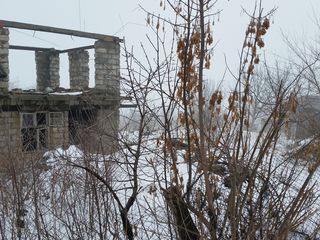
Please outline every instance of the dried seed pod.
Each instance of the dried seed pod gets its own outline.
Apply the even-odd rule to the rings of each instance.
[[[259,64],[260,60],[258,56],[256,56],[256,58],[254,60],[254,64]]]
[[[251,74],[253,71],[254,67],[251,63],[251,65],[249,65],[247,72],[249,74]]]
[[[262,36],[266,34],[266,29],[265,28],[261,28],[259,32],[260,35]]]
[[[257,40],[257,45],[261,48],[263,48],[265,45],[264,41],[260,38]]]
[[[266,29],[268,29],[270,27],[270,23],[268,18],[265,18],[262,26]]]
[[[252,46],[252,55],[255,56],[256,56],[256,46]]]
[[[256,31],[255,27],[251,27],[250,29],[250,33],[254,34]]]

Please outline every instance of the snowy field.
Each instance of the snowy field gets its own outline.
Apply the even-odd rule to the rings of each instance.
[[[0,233],[1,239],[28,239],[125,239],[119,214],[118,205],[113,196],[103,183],[74,164],[88,167],[100,175],[113,189],[122,204],[126,203],[132,192],[133,176],[133,169],[135,162],[135,151],[130,151],[125,148],[112,155],[101,155],[85,153],[75,146],[71,146],[67,150],[57,149],[46,153],[42,162],[46,168],[33,168],[1,182],[0,211]],[[172,239],[172,230],[167,222],[172,221],[161,189],[166,189],[168,184],[172,179],[172,166],[170,161],[166,161],[163,157],[163,149],[157,134],[150,134],[143,137],[140,149],[141,153],[137,162],[138,180],[138,193],[136,201],[128,213],[130,222],[134,227],[135,239]],[[308,164],[304,161],[299,160],[285,161],[286,157],[285,153],[289,148],[294,151],[291,141],[281,138],[276,151],[277,155],[271,163],[273,174],[270,189],[281,195],[288,183],[282,180],[289,176],[292,183],[286,194],[285,203],[291,201],[290,196],[295,196],[308,175]],[[319,189],[320,170],[316,170],[310,185],[314,185],[313,199],[309,200],[312,207],[304,209],[311,216],[306,222],[299,227],[299,232],[312,232],[319,227],[320,218]],[[217,191],[220,195],[221,215],[226,211],[226,197],[229,191],[226,185],[224,176],[216,175]],[[188,167],[183,158],[185,150],[177,150],[177,165],[181,183],[185,187],[185,182],[188,177]],[[136,132],[126,133],[131,150],[136,150]],[[292,234],[292,239],[305,239],[302,234]],[[198,177],[196,162],[192,168],[194,178]],[[198,181],[194,187],[200,189],[202,188],[202,182]],[[265,167],[270,167],[270,162],[267,162]],[[318,233],[313,239],[319,239]],[[260,168],[261,175],[265,169]],[[196,204],[195,199],[190,200]],[[267,192],[265,198],[269,197]],[[252,133],[252,138],[256,137]]]

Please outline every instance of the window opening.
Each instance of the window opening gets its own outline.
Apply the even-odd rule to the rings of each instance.
[[[47,124],[46,114],[47,115],[45,112],[37,112],[36,115],[37,122],[37,126],[46,126]]]
[[[33,151],[37,149],[37,132],[35,128],[26,128],[21,130],[22,136],[22,143],[23,151]]]
[[[42,149],[47,148],[48,146],[47,142],[48,136],[48,130],[44,128],[45,129],[41,129],[37,130],[39,131],[38,137],[39,135],[39,148]]]
[[[38,149],[44,149],[48,147],[48,143],[47,114],[46,112],[38,112],[34,113],[21,113],[21,133],[22,147],[23,151],[34,151]]]
[[[34,125],[34,114],[30,113],[23,113],[22,118],[22,128],[26,128],[33,127]]]

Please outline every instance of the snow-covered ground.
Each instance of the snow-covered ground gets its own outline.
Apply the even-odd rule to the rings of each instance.
[[[118,205],[105,185],[84,170],[73,165],[77,164],[91,168],[108,182],[124,206],[132,192],[133,175],[137,146],[137,132],[124,133],[123,138],[127,138],[131,151],[125,148],[112,155],[102,155],[85,153],[75,146],[71,146],[67,150],[57,149],[46,153],[44,157],[46,169],[41,168],[31,169],[6,181],[1,181],[0,212],[0,236],[4,239],[14,239],[20,231],[23,239],[124,239],[121,220],[119,216]],[[140,147],[141,151],[138,162],[138,195],[135,203],[128,213],[129,219],[133,225],[137,239],[171,239],[172,228],[167,222],[173,220],[169,217],[167,205],[164,200],[161,188],[168,188],[166,184],[172,180],[172,168],[171,161],[163,158],[163,147],[159,139],[159,134],[155,133],[144,136]],[[287,176],[291,177],[292,184],[286,195],[286,202],[290,203],[290,196],[295,197],[308,175],[308,163],[292,160],[290,164],[283,160],[287,157],[283,154],[291,143],[285,139],[281,138],[271,167],[274,172],[274,178],[271,182],[272,191],[282,194],[287,183]],[[316,170],[312,182],[315,186],[313,192],[312,207],[306,208],[305,212],[314,213],[299,229],[303,232],[310,232],[319,226],[320,219],[319,188],[320,171]],[[184,150],[177,150],[177,165],[181,184],[186,186],[185,182],[188,177],[188,167],[183,158]],[[229,190],[225,185],[222,177],[217,175],[217,192],[222,193],[220,211],[225,211],[226,205],[226,196]],[[192,169],[193,176],[198,178],[196,163]],[[303,239],[301,235],[292,235],[292,239]],[[200,181],[193,187],[201,189],[202,182]]]

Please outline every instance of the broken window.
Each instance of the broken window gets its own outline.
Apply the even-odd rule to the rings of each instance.
[[[44,128],[45,129],[41,129],[37,130],[40,132],[38,132],[39,146],[40,149],[43,149],[48,147],[47,141],[48,137],[48,130]]]
[[[44,149],[48,147],[48,141],[47,118],[47,113],[45,112],[39,112],[35,113],[22,113],[21,116],[21,133],[22,145],[23,151],[33,151],[39,149]]]
[[[37,149],[37,132],[35,128],[25,128],[21,130],[22,139],[22,143],[23,151],[33,151]]]
[[[23,113],[22,116],[22,128],[27,128],[34,127],[34,114],[32,113]]]
[[[47,116],[46,112],[37,112],[36,114],[37,126],[45,126],[47,125],[47,121],[46,116]]]
[[[63,116],[62,112],[50,112],[50,126],[59,126],[63,125]]]

